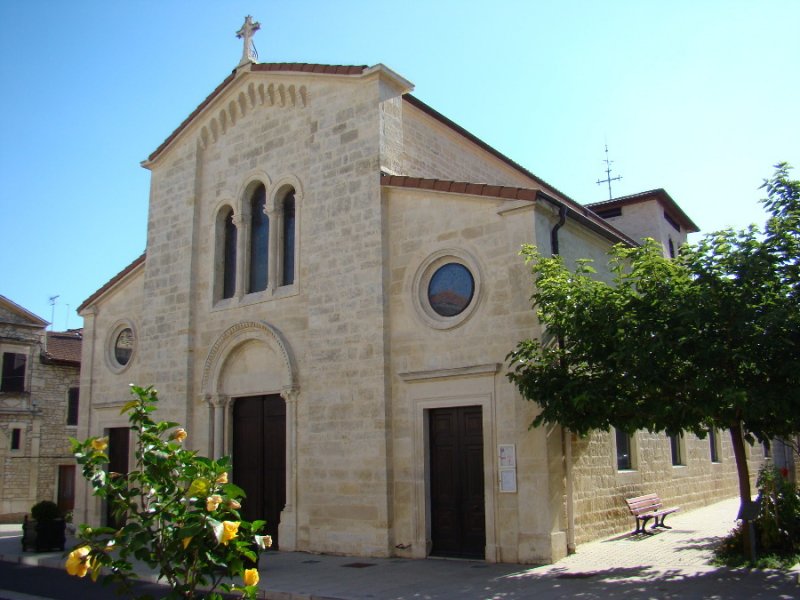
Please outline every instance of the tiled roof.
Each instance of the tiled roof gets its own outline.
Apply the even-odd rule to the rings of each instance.
[[[502,199],[535,201],[537,197],[537,190],[526,188],[475,183],[462,182],[425,178],[392,175],[381,173],[381,185],[393,187],[403,187],[461,194],[492,197]]]
[[[369,67],[365,65],[358,66],[352,65],[329,65],[305,63],[258,63],[250,66],[251,72],[294,72],[333,75],[360,75]],[[149,155],[147,161],[153,161],[188,125],[193,119],[217,97],[235,78],[237,69],[230,73],[160,145],[156,150]]]
[[[661,200],[664,204],[673,218],[679,222],[690,234],[701,230],[698,227],[663,188],[654,189],[630,195],[614,198],[610,200],[587,204],[587,207],[594,211],[600,211],[611,208],[643,202],[653,198]]]
[[[569,216],[581,224],[613,241],[635,245],[638,243],[587,208],[569,199],[559,200],[540,190],[507,186],[462,182],[425,178],[393,175],[381,172],[380,182],[382,186],[406,188],[461,194],[482,196],[508,200],[523,200],[533,202],[546,201],[557,206],[562,206],[566,208]]]
[[[332,65],[305,63],[258,63],[251,66],[251,71],[270,71],[297,72],[321,74],[348,75],[361,75],[368,67],[365,65]]]
[[[144,253],[131,263],[111,279],[82,303],[77,309],[78,314],[79,313],[91,304],[98,298],[111,288],[118,282],[140,265],[144,263],[146,254]]]
[[[45,357],[46,361],[74,365],[80,365],[81,357],[82,335],[82,329],[63,332],[47,332],[47,350]]]

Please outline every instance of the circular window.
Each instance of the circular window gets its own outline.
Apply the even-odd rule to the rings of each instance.
[[[134,342],[134,336],[131,328],[124,328],[117,336],[114,345],[114,357],[117,363],[123,366],[127,365],[133,352]]]
[[[438,314],[444,317],[451,317],[461,314],[469,305],[474,294],[474,278],[467,267],[459,263],[452,262],[439,267],[433,274],[428,285],[428,301],[432,309]]]
[[[428,325],[437,329],[449,329],[457,326],[469,317],[479,302],[481,286],[480,272],[477,261],[463,250],[447,249],[436,252],[423,261],[416,273],[413,282],[413,303],[419,317]]]
[[[106,363],[113,372],[120,373],[129,367],[134,358],[136,351],[136,335],[134,327],[130,321],[126,320],[122,320],[109,330],[109,334],[106,344]]]

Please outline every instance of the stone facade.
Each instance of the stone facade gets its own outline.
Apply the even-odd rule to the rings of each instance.
[[[278,531],[281,549],[373,556],[450,555],[437,528],[445,518],[431,491],[451,474],[431,457],[447,455],[433,419],[469,419],[479,442],[455,448],[455,466],[474,484],[478,556],[490,561],[547,563],[566,554],[571,536],[580,541],[631,525],[619,508],[629,491],[658,491],[670,500],[696,505],[709,500],[718,473],[724,494],[735,494],[731,453],[723,443],[721,465],[705,464],[699,442],[687,441],[687,477],[665,472],[655,438],[641,437],[639,476],[616,472],[608,434],[572,442],[572,492],[565,485],[565,435],[559,428],[527,430],[536,412],[505,378],[506,355],[520,339],[541,332],[529,302],[532,282],[517,252],[524,242],[549,250],[555,237],[566,260],[589,257],[602,262],[611,243],[630,241],[636,232],[622,232],[409,95],[412,84],[387,68],[242,63],[143,164],[152,174],[146,253],[85,302],[79,310],[85,319],[82,389],[92,408],[81,414],[79,435],[102,435],[125,424],[118,414],[130,381],[159,388],[159,417],[186,424],[192,447],[212,457],[233,453],[242,432],[236,409],[252,397],[280,398],[285,409],[284,498]],[[469,273],[472,288],[454,314],[432,306],[431,283],[444,266]],[[256,237],[252,202],[262,185],[269,224],[268,254],[255,254],[250,245]],[[102,506],[83,489],[78,494],[79,520],[102,521]],[[267,265],[268,285],[254,292],[248,276],[262,259]],[[121,365],[114,352],[129,333],[136,343]],[[653,215],[663,214],[662,198],[647,199]],[[596,514],[607,520],[601,531],[589,529]],[[471,457],[470,467],[463,466],[460,448]],[[682,238],[694,225],[681,219]],[[292,214],[285,203],[290,191],[294,200]]]
[[[19,386],[8,383],[8,371],[4,369],[4,387],[0,392],[0,514],[10,516],[29,512],[32,505],[41,500],[51,500],[59,503],[64,510],[71,510],[74,497],[74,462],[67,437],[76,435],[77,421],[69,424],[68,407],[71,389],[74,401],[78,400],[81,334],[77,331],[54,333],[45,331],[46,322],[0,295],[0,362],[15,360],[22,361],[19,372],[21,378]]]

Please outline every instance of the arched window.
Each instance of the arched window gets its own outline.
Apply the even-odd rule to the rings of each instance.
[[[234,221],[232,208],[228,210],[224,220],[223,245],[223,273],[222,298],[225,299],[234,297],[236,289],[237,228]]]
[[[289,285],[293,284],[295,275],[295,231],[296,227],[295,210],[295,194],[294,190],[290,190],[285,196],[282,203],[282,221],[283,225],[282,238],[282,257],[280,285]]]
[[[267,289],[268,277],[269,235],[269,218],[265,212],[266,198],[266,191],[263,184],[259,184],[252,194],[250,205],[251,214],[250,219],[250,251],[248,293],[263,291]]]

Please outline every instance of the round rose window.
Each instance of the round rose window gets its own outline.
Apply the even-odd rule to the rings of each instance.
[[[116,339],[114,346],[114,357],[119,365],[124,366],[129,362],[134,346],[134,337],[132,329],[128,328],[124,328],[119,334]]]
[[[443,265],[435,271],[430,280],[427,293],[430,306],[437,314],[446,317],[456,316],[463,312],[469,305],[474,295],[475,287],[473,276],[467,267],[462,264],[453,262]]]

